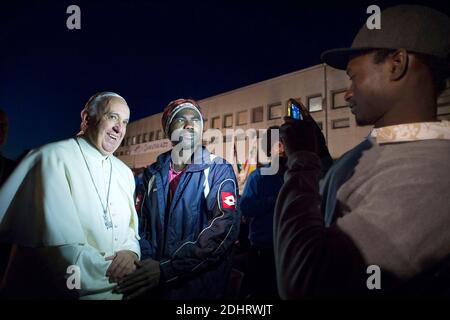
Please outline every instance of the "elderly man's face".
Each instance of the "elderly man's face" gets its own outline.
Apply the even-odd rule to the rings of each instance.
[[[199,113],[194,110],[190,109],[184,109],[177,113],[171,123],[169,129],[169,134],[171,139],[174,144],[182,143],[184,148],[194,148],[200,144],[202,135],[201,128],[201,117]]]
[[[86,134],[91,143],[104,155],[111,155],[119,147],[125,135],[130,113],[128,106],[124,100],[116,97],[112,97],[104,108],[99,111],[101,115],[97,123],[89,123],[89,124]]]

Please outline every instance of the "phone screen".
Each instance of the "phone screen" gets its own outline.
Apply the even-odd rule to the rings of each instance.
[[[288,117],[292,118],[296,120],[303,120],[301,112],[300,106],[294,102],[291,101],[289,104],[288,111]]]

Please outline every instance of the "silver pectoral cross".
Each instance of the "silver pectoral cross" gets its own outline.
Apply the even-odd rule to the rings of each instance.
[[[108,229],[113,227],[112,222],[110,218],[107,213],[107,210],[104,210],[104,217],[103,215],[105,227]]]

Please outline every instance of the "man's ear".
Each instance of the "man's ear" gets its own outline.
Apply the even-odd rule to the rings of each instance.
[[[82,133],[85,134],[88,128],[91,124],[90,125],[91,118],[90,118],[87,110],[82,110],[81,113],[81,123],[80,128]]]
[[[397,81],[401,79],[406,73],[408,69],[409,60],[408,56],[408,52],[404,49],[399,49],[392,54],[389,59],[390,65],[390,79],[394,81]]]
[[[89,116],[87,110],[83,109],[81,112],[81,119],[83,123],[87,123],[89,119]]]
[[[279,149],[279,153],[282,154],[286,153],[285,152],[284,144],[280,142],[278,142]]]

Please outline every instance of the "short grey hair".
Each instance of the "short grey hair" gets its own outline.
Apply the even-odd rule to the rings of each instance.
[[[114,97],[119,98],[126,101],[123,97],[116,93],[112,92],[104,91],[106,92],[101,92],[97,93],[91,97],[89,99],[85,105],[81,113],[82,117],[80,127],[80,131],[79,135],[84,134],[88,126],[87,119],[83,118],[83,113],[86,112],[89,118],[99,120],[102,115],[102,112],[108,103],[110,99]]]

